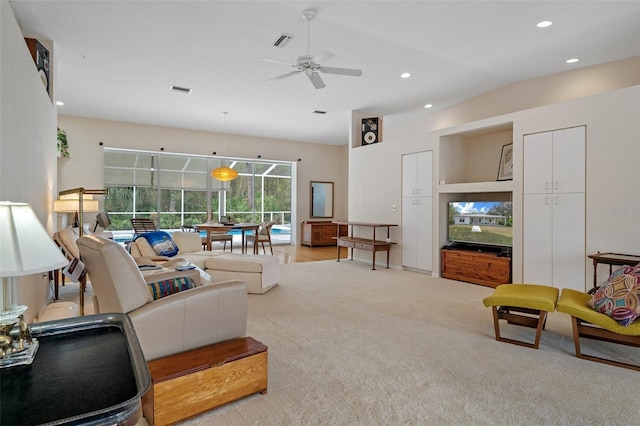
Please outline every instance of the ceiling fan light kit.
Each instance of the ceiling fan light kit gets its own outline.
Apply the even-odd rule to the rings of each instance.
[[[317,12],[313,10],[304,10],[301,17],[307,22],[307,54],[298,57],[295,64],[293,64],[275,59],[267,58],[262,58],[264,61],[287,65],[296,68],[296,70],[268,79],[267,82],[280,80],[297,74],[304,73],[316,89],[320,89],[326,86],[319,73],[332,74],[358,77],[362,75],[362,70],[358,69],[330,67],[324,67],[322,64],[332,58],[334,54],[324,50],[313,56],[309,54],[309,30],[310,22],[317,16]]]

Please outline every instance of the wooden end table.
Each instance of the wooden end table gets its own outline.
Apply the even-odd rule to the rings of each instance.
[[[587,256],[593,260],[594,271],[593,280],[593,289],[588,292],[590,293],[594,293],[598,286],[597,275],[597,265],[601,263],[609,265],[609,274],[611,274],[613,265],[623,266],[624,265],[635,265],[640,263],[640,255],[635,255],[615,253],[598,253],[589,255]]]

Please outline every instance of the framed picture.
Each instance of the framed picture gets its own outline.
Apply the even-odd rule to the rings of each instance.
[[[507,144],[502,147],[502,150],[499,167],[497,180],[500,181],[513,180],[513,144]]]

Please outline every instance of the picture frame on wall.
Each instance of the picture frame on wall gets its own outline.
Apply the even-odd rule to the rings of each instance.
[[[498,172],[497,181],[502,181],[513,180],[513,143],[509,144],[503,145],[501,155]]]

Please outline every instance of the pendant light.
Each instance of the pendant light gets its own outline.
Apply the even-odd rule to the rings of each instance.
[[[211,171],[211,176],[216,179],[220,181],[230,181],[238,177],[238,172],[231,168],[225,166],[221,166]],[[229,112],[223,112],[224,116],[223,131],[223,143],[226,152],[226,117]]]

